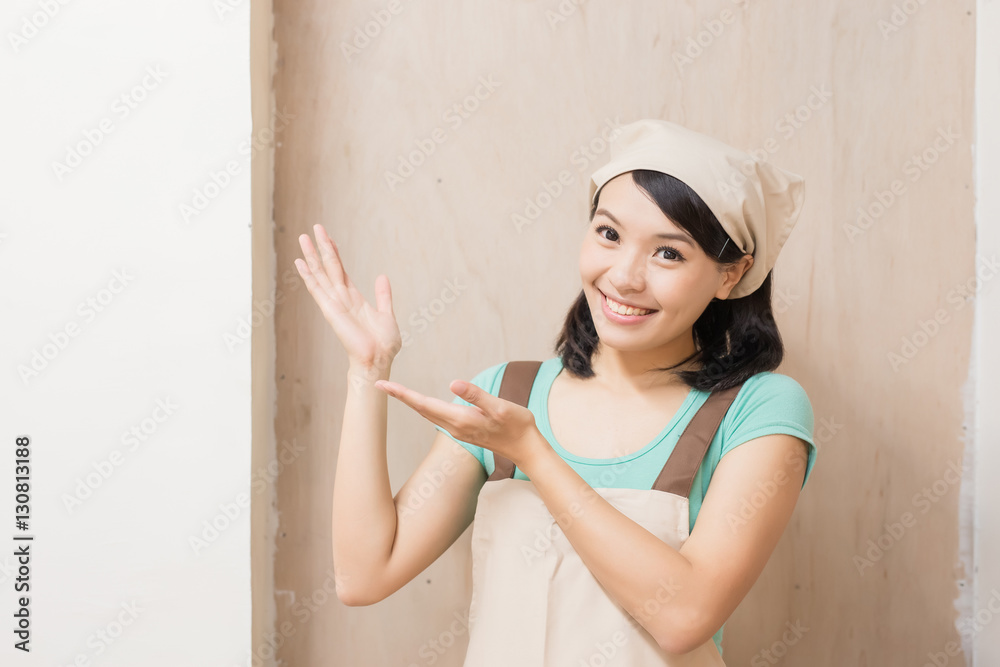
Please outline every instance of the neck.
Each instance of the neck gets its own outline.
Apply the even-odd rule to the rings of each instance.
[[[657,388],[674,387],[684,383],[671,372],[652,370],[658,368],[665,368],[678,364],[695,353],[697,349],[692,338],[686,337],[660,348],[637,351],[626,351],[608,347],[599,341],[597,349],[592,358],[592,367],[595,373],[596,382],[618,393],[637,393]],[[692,358],[672,370],[694,370],[699,366]]]

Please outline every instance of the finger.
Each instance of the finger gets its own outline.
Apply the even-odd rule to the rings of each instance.
[[[347,294],[337,289],[320,258],[312,241],[306,233],[299,236],[300,244],[308,267],[316,279],[319,286],[328,293],[330,297],[340,299],[346,309],[351,306],[351,301]]]
[[[378,380],[374,385],[391,396],[404,403],[433,423],[443,427],[453,433],[461,428],[467,419],[466,414],[470,407],[460,405],[425,395],[392,381]]]
[[[327,233],[324,227],[319,224],[314,224],[314,230],[317,235],[317,240],[321,242],[321,247],[327,247],[335,257],[336,265],[340,271],[346,286],[353,287],[353,285],[340,257],[338,247],[331,237]]]
[[[324,227],[319,224],[314,224],[314,231],[319,249],[322,262],[333,289],[349,304],[353,304],[355,299],[351,292],[353,286],[341,260],[335,244],[326,232]]]
[[[356,308],[364,306],[367,303],[365,298],[356,287],[350,277],[343,265],[343,261],[339,253],[339,248],[334,240],[326,234],[325,229],[321,228],[323,236],[329,240],[329,246],[332,250],[332,254],[336,259],[337,264],[341,270],[350,300]]]
[[[497,415],[498,411],[502,410],[502,405],[508,402],[493,395],[472,383],[461,380],[454,380],[448,388],[455,394],[470,403],[478,407],[486,413],[493,416]]]
[[[319,283],[315,276],[310,270],[306,262],[299,258],[297,258],[294,263],[305,283],[307,289],[318,305],[325,316],[330,320],[331,316],[344,313],[347,310],[344,304],[337,298],[329,294]]]
[[[308,234],[302,233],[298,238],[308,269],[317,281],[317,284],[324,289],[328,289],[330,284],[312,241]]]

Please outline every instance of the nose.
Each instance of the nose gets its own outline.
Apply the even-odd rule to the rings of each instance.
[[[619,257],[609,272],[609,280],[618,293],[624,295],[628,293],[641,292],[645,285],[646,264],[645,258],[639,251],[628,253],[624,252],[620,253]]]

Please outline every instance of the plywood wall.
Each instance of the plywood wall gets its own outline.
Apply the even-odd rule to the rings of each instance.
[[[968,298],[980,261],[974,254],[972,163],[974,4],[898,2],[571,2],[445,3],[275,0],[276,111],[287,116],[276,149],[275,208],[277,263],[277,442],[304,446],[279,473],[275,579],[280,661],[287,665],[461,665],[467,636],[453,624],[467,609],[471,585],[468,530],[445,555],[394,596],[372,607],[344,607],[333,594],[330,503],[346,384],[346,354],[304,289],[280,279],[300,254],[296,237],[319,221],[337,241],[352,278],[372,300],[374,277],[384,271],[392,283],[397,318],[410,339],[393,368],[394,378],[426,393],[449,399],[448,382],[508,359],[547,358],[566,309],[580,288],[577,264],[590,172],[607,159],[606,128],[644,117],[672,119],[746,149],[765,149],[774,163],[806,176],[806,207],[775,269],[777,315],[788,353],[780,370],[804,385],[815,407],[819,462],[783,539],[757,584],[726,626],[724,656],[730,665],[921,665],[935,655],[950,665],[965,665],[959,628],[960,590],[971,574],[959,564],[968,536],[959,511],[972,310]],[[395,492],[426,453],[435,433],[430,424],[399,404],[390,404],[388,459]],[[436,309],[450,289],[457,297]]]

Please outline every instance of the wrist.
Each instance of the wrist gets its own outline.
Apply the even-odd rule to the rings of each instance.
[[[534,478],[534,473],[548,466],[552,463],[554,457],[559,460],[561,459],[551,446],[547,439],[536,429],[531,440],[531,444],[527,449],[526,455],[521,462],[515,464],[530,478]]]
[[[349,385],[357,389],[374,388],[374,383],[380,380],[388,380],[391,372],[391,363],[381,365],[367,364],[359,362],[350,362],[347,373]]]

